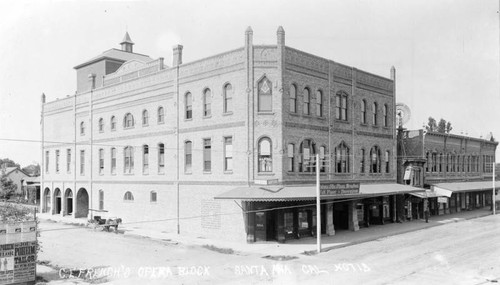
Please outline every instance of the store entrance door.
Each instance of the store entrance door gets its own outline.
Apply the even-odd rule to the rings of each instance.
[[[255,215],[255,241],[265,241],[267,240],[266,223],[266,212],[256,212]]]

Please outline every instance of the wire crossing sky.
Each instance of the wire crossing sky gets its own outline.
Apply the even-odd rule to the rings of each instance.
[[[167,65],[171,65],[173,44],[183,44],[183,62],[189,62],[243,46],[245,28],[252,26],[254,33],[254,44],[276,44],[276,30],[281,24],[286,32],[286,45],[322,57],[386,77],[390,76],[391,65],[397,69],[397,102],[406,103],[413,114],[406,127],[413,129],[421,128],[430,115],[438,121],[441,117],[452,123],[453,133],[485,138],[490,131],[496,139],[500,139],[500,59],[499,0],[453,0],[417,0],[301,1],[291,0],[265,1],[261,0],[243,1],[233,0],[193,1],[0,1],[0,137],[23,140],[40,140],[40,94],[45,93],[49,102],[76,93],[76,73],[73,67],[111,48],[118,48],[126,30],[135,43],[134,50],[153,58],[164,57]],[[33,143],[2,140],[0,144],[0,157],[9,157],[24,166],[41,160],[40,147]]]

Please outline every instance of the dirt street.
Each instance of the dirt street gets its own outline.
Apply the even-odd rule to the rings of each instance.
[[[321,282],[325,284],[486,284],[500,277],[500,267],[498,256],[500,256],[500,216],[487,217],[440,226],[329,251],[316,256],[296,255],[296,259],[284,261],[273,260],[262,258],[267,253],[253,254],[236,252],[231,254],[223,253],[202,247],[179,244],[166,240],[154,240],[127,235],[95,231],[89,229],[49,222],[41,222],[43,252],[39,253],[39,260],[49,261],[51,265],[61,268],[59,274],[64,279],[70,276],[69,269],[74,268],[88,269],[81,272],[86,281],[93,283],[110,282],[110,284],[317,284]]]

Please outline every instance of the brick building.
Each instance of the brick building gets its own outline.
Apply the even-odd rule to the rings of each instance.
[[[285,31],[280,27],[277,32],[277,45],[254,45],[252,28],[246,29],[244,47],[188,63],[182,62],[182,45],[174,46],[172,66],[167,66],[162,58],[155,59],[133,52],[133,43],[127,33],[121,44],[122,50],[112,49],[75,67],[77,74],[77,91],[75,95],[47,103],[42,95],[42,139],[43,159],[41,210],[46,213],[84,217],[105,213],[145,227],[152,226],[170,231],[252,242],[262,240],[284,240],[313,234],[316,224],[315,207],[310,204],[314,200],[315,166],[312,158],[319,153],[321,179],[330,190],[324,191],[322,217],[324,234],[331,234],[340,229],[356,230],[362,225],[395,221],[397,216],[395,195],[421,190],[415,187],[396,184],[395,91],[395,69],[391,69],[391,80],[285,46]]]
[[[493,163],[495,163],[495,153],[498,142],[459,135],[432,132],[400,130],[398,157],[399,170],[398,175],[398,182],[428,189],[425,193],[415,193],[406,197],[417,196],[407,200],[406,209],[408,218],[418,218],[423,216],[423,199],[429,197],[430,215],[440,215],[492,206],[492,191]]]

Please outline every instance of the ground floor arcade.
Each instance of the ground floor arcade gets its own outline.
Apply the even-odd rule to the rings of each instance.
[[[47,187],[42,192],[40,205],[42,213],[49,213],[55,215],[68,216],[72,216],[76,218],[86,218],[89,214],[89,194],[85,188],[79,188],[75,196],[74,192],[70,187],[63,190],[60,188],[49,189],[51,188]]]

